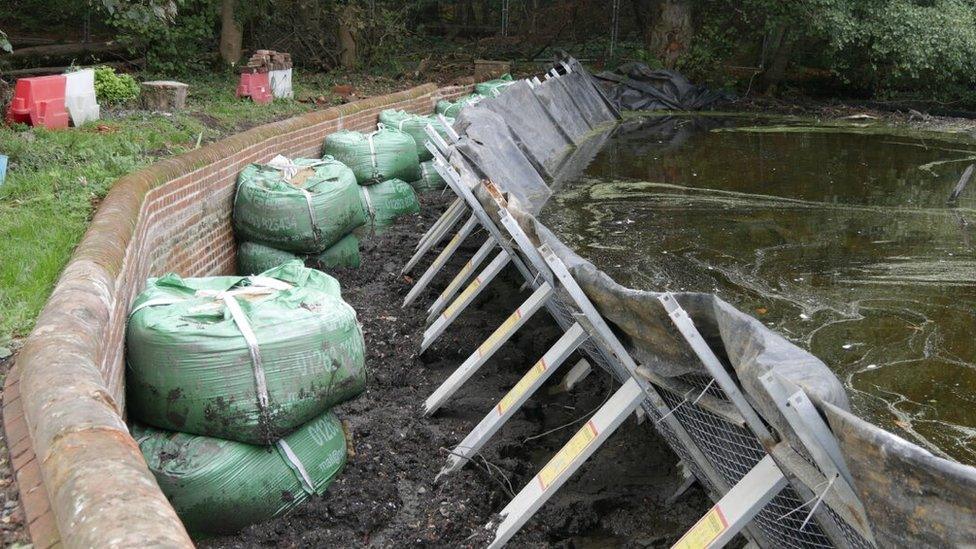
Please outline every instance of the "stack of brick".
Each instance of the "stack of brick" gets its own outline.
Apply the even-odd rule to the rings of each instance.
[[[237,93],[238,97],[251,97],[256,103],[268,103],[274,98],[293,98],[292,83],[292,61],[289,53],[279,52],[272,50],[256,50],[249,60],[247,64],[241,67],[241,81]]]
[[[292,62],[290,54],[285,52],[279,52],[272,50],[256,50],[247,63],[240,72],[249,72],[253,73],[260,72],[267,72],[285,70],[292,68]]]

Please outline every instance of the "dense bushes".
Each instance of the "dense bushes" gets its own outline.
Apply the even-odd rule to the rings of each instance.
[[[808,80],[811,85],[806,92],[825,85],[844,94],[884,97],[906,92],[942,97],[966,95],[976,80],[976,4],[970,0],[799,0],[792,2],[773,0],[698,0],[691,3],[694,11],[695,33],[676,66],[696,79],[715,81],[732,66],[761,68],[764,72],[757,78],[744,79],[743,85],[753,84],[752,89],[771,87],[784,77],[801,85]]]
[[[94,85],[97,99],[101,104],[118,105],[130,101],[138,96],[140,88],[134,77],[128,74],[118,74],[112,67],[103,66],[95,68],[94,75]]]
[[[130,10],[113,12],[110,21],[117,30],[118,38],[135,55],[144,59],[147,71],[158,74],[183,75],[211,69],[217,56],[218,24],[218,11],[219,3],[207,0],[183,0],[173,18],[144,17]]]

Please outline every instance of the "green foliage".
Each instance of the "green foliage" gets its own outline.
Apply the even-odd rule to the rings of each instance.
[[[403,3],[391,5],[388,1],[375,5],[369,14],[364,11],[360,17],[360,33],[363,45],[362,60],[367,65],[383,65],[397,71],[401,69],[398,62],[401,56],[405,42],[409,32],[406,23],[408,16],[408,10],[403,9]]]
[[[99,102],[110,105],[118,105],[126,103],[136,98],[140,91],[139,85],[131,75],[115,73],[115,69],[105,66],[95,68],[94,81],[96,96]]]
[[[0,51],[8,52],[8,53],[12,51],[12,47],[7,37],[6,33],[0,30]]]
[[[154,20],[161,21],[172,21],[177,13],[180,0],[100,0],[103,7],[110,15],[136,21],[147,23]]]
[[[21,35],[38,33],[45,37],[53,29],[59,29],[69,26],[79,29],[79,23],[84,19],[86,12],[91,9],[88,0],[3,0],[0,4],[0,24],[9,32],[14,35]]]
[[[145,58],[147,72],[172,76],[183,76],[208,70],[212,68],[218,41],[218,3],[210,0],[181,0],[179,10],[170,18],[146,17],[144,10],[116,12],[111,21],[118,31],[118,38],[135,55]]]
[[[976,3],[972,0],[792,0],[688,0],[693,2],[696,30],[693,42],[678,67],[696,78],[718,75],[729,65],[768,68],[777,50],[779,37],[789,46],[792,67],[800,66],[833,74],[834,83],[851,92],[884,96],[906,91],[930,93],[943,96],[970,88],[976,81]]]
[[[847,80],[881,93],[904,89],[935,92],[947,85],[972,83],[976,64],[976,6],[965,0],[937,0],[925,3],[906,0],[892,0],[881,2],[877,0],[863,4],[851,4],[844,10],[836,10],[832,27],[819,29],[834,53],[830,67]]]

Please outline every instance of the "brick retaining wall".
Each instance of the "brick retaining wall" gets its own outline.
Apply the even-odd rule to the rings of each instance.
[[[258,127],[132,173],[117,181],[99,208],[92,223],[69,262],[6,380],[3,406],[4,428],[32,540],[36,548],[164,545],[182,547],[192,545],[176,514],[163,496],[124,423],[124,335],[127,311],[148,277],[173,271],[187,277],[234,273],[236,248],[231,225],[232,202],[237,173],[250,162],[266,162],[279,153],[290,157],[319,156],[325,135],[341,129],[364,130],[374,128],[380,111],[389,107],[429,114],[438,98],[452,99],[471,92],[470,84],[439,89],[432,83],[404,91],[363,100]]]

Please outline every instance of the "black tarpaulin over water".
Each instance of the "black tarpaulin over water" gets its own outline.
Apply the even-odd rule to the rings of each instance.
[[[621,109],[634,110],[673,110],[688,111],[712,108],[734,99],[731,93],[694,85],[679,73],[668,70],[653,70],[643,63],[633,62],[622,65],[614,71],[605,71],[595,75],[602,82],[609,96]]]
[[[534,87],[524,83],[476,106],[465,107],[455,126],[462,138],[450,160],[477,195],[491,216],[497,214],[494,203],[476,180],[489,178],[507,195],[510,210],[536,245],[548,244],[564,262],[577,281],[634,356],[643,365],[663,377],[688,377],[708,373],[673,326],[654,292],[625,288],[567,247],[534,217],[552,194],[545,183],[557,184],[585,166],[608,135],[595,130],[616,123],[618,118],[609,99],[573,59],[570,78],[549,80]],[[819,408],[832,410],[831,425],[839,435],[860,495],[879,542],[915,540],[925,543],[959,541],[959,532],[972,532],[976,518],[949,511],[971,502],[958,494],[960,482],[976,482],[976,469],[933,457],[929,452],[852,416],[844,387],[822,361],[711,293],[682,293],[674,295],[708,343],[739,383],[748,400],[781,437],[794,442],[795,437],[757,378],[771,370],[803,389]],[[867,542],[829,510],[816,515],[823,529],[810,525],[803,527],[785,514],[803,503],[789,487],[766,508],[754,521],[758,539],[768,546],[867,546]],[[731,486],[765,453],[756,440],[752,446],[735,455],[736,449],[707,449],[706,456]],[[566,112],[570,104],[563,100],[541,100],[554,85],[566,89],[577,112]],[[899,479],[901,486],[883,493],[870,479],[876,476]],[[920,507],[905,525],[888,508],[907,508]],[[584,119],[593,143],[579,139]],[[556,133],[552,136],[538,137],[540,127]],[[961,520],[967,523],[955,533],[948,531]],[[884,455],[869,465],[863,456]],[[915,532],[911,536],[900,533],[908,526]],[[844,424],[834,416],[856,419]],[[708,479],[699,475],[701,481],[715,489]],[[744,468],[728,460],[742,460]],[[557,151],[558,142],[567,145]]]

